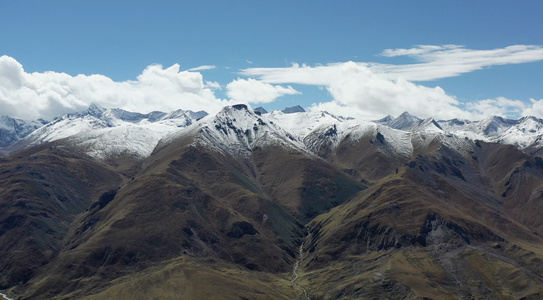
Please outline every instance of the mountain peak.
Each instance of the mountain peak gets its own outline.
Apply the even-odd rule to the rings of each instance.
[[[98,104],[94,103],[91,103],[93,104],[90,104],[86,112],[87,113],[95,117],[100,117],[106,110],[107,109],[103,107]]]
[[[299,105],[295,105],[297,106],[289,107],[288,107],[282,110],[282,112],[288,114],[292,113],[305,112],[305,110]]]
[[[390,121],[387,125],[392,128],[402,130],[410,130],[420,124],[423,120],[413,115],[406,111],[398,116],[398,117]]]
[[[13,118],[9,116],[0,116],[0,147],[5,147],[10,145],[22,139],[35,130],[43,125],[48,122],[39,118],[39,120],[27,121],[21,119]]]
[[[254,112],[258,114],[264,114],[268,113],[268,111],[262,107],[258,107],[254,109]]]
[[[411,114],[407,111],[404,112],[397,117],[396,119],[402,119],[417,120],[421,120],[421,119]]]
[[[518,122],[517,121],[504,118],[500,116],[491,116],[485,120],[481,121],[481,126],[484,134],[487,135],[495,134],[503,130],[504,129],[514,125]]]
[[[216,115],[216,117],[218,117],[224,115],[236,115],[241,113],[242,114],[251,113],[249,114],[254,115],[254,112],[248,105],[244,104],[236,104],[234,105],[226,106],[221,109]]]
[[[237,110],[248,110],[248,106],[244,104],[235,104],[237,105],[232,105],[232,109],[233,108]]]
[[[436,121],[432,118],[428,118],[424,120],[420,125],[424,130],[437,131],[443,131],[443,129],[441,125]]]
[[[179,109],[169,113],[162,117],[162,120],[179,119],[183,118],[187,119],[187,126],[191,124],[193,120],[197,121],[208,115],[208,113],[204,111],[200,111],[196,112],[189,110],[185,110]]]
[[[227,153],[236,157],[248,157],[255,147],[263,147],[269,145],[282,145],[291,148],[301,149],[303,148],[293,136],[265,116],[260,115],[244,104],[238,104],[225,107],[215,115],[200,121],[200,130],[197,137],[200,144],[208,148],[217,150],[223,153]]]
[[[378,120],[374,121],[375,123],[382,124],[387,124],[393,121],[395,118],[390,115],[388,115]]]

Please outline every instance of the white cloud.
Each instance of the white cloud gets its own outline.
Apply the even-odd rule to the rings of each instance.
[[[480,119],[492,116],[499,116],[509,118],[517,118],[520,116],[534,116],[539,118],[543,118],[543,99],[537,100],[531,98],[529,102],[525,102],[520,100],[514,100],[503,97],[497,97],[499,98],[482,100],[466,104],[466,108],[471,111],[472,111],[474,119]]]
[[[453,96],[448,94],[440,87],[429,87],[413,83],[413,81],[425,81],[455,76],[493,65],[522,63],[543,60],[543,47],[537,46],[518,45],[492,50],[472,50],[456,45],[433,46],[426,45],[408,49],[390,49],[383,51],[382,55],[391,57],[396,56],[410,56],[416,58],[421,63],[401,65],[391,65],[357,62],[334,63],[323,66],[310,67],[305,65],[294,64],[290,67],[282,68],[250,68],[240,71],[244,75],[256,78],[264,83],[273,84],[298,84],[324,86],[333,98],[330,102],[312,104],[311,109],[316,110],[324,109],[337,114],[368,119],[382,117],[388,114],[395,115],[408,111],[420,117],[434,117],[440,119],[447,119],[459,117],[471,119],[480,118],[490,113],[507,116],[527,111],[528,106],[522,107],[523,101],[502,98],[480,101],[465,106]]]
[[[67,113],[85,109],[90,104],[94,102],[105,107],[113,107],[142,112],[147,112],[155,110],[169,111],[181,109],[216,111],[229,103],[225,100],[217,99],[212,90],[221,86],[213,82],[204,82],[202,74],[196,72],[180,71],[178,63],[166,69],[160,65],[152,65],[148,67],[133,81],[116,82],[103,75],[81,75],[73,76],[63,73],[50,72],[38,73],[28,73],[24,72],[23,66],[14,59],[8,56],[0,56],[0,111],[2,115],[8,115],[21,118],[32,119],[40,117],[49,119]]]
[[[218,89],[218,90],[222,89],[222,87],[218,82],[212,81],[205,81],[205,85],[207,88],[214,89]]]
[[[186,71],[199,71],[215,69],[217,67],[213,65],[203,65],[201,66],[189,69]]]
[[[524,111],[528,108],[527,104],[519,100],[514,100],[508,99],[504,97],[497,97],[499,98],[482,100],[466,104],[466,108],[471,111],[475,114],[482,118],[493,116],[509,117],[517,115],[523,115]]]
[[[395,65],[361,62],[334,63],[323,66],[317,66],[312,69],[323,68],[328,69],[347,64],[352,68],[366,68],[377,74],[381,74],[386,79],[395,80],[402,78],[409,81],[428,81],[456,76],[495,65],[515,64],[533,62],[543,60],[543,47],[530,45],[516,45],[498,49],[488,50],[477,50],[467,49],[457,45],[449,45],[439,46],[426,45],[408,49],[388,49],[383,51],[381,55],[389,57],[410,56],[422,62],[414,64]],[[299,80],[301,75],[308,67],[304,65],[293,64],[290,68],[249,68],[241,71],[243,75],[256,76],[269,83],[289,83],[288,79],[294,77]],[[304,77],[305,84],[314,84],[323,78],[312,75]],[[320,69],[319,74],[326,73]]]
[[[434,117],[440,119],[460,118],[476,119],[491,115],[511,116],[528,115],[543,117],[543,99],[526,102],[504,98],[488,99],[465,104],[439,87],[428,87],[415,82],[432,80],[455,76],[496,65],[524,63],[543,60],[543,46],[517,45],[491,50],[473,50],[457,45],[422,45],[407,49],[386,49],[381,54],[386,57],[408,56],[415,59],[418,63],[399,65],[381,64],[362,62],[348,62],[311,66],[294,64],[283,68],[248,68],[240,71],[249,79],[236,79],[226,85],[226,94],[231,100],[218,99],[214,92],[223,88],[218,82],[204,80],[200,71],[216,68],[215,66],[205,65],[182,72],[178,64],[166,68],[160,65],[149,65],[135,80],[116,82],[103,75],[71,75],[56,72],[26,73],[20,63],[8,56],[0,56],[0,114],[29,119],[50,118],[67,113],[85,109],[93,101],[105,107],[116,107],[141,112],[156,110],[169,111],[177,109],[204,110],[212,113],[233,102],[258,103],[269,103],[284,95],[302,94],[288,84],[314,85],[329,92],[332,99],[328,102],[314,103],[310,108],[314,110],[321,109],[340,115],[370,119],[379,118],[389,114],[394,115],[407,111],[421,117]]]
[[[525,116],[535,116],[541,118],[543,118],[543,99],[538,100],[532,99],[530,99],[530,105],[526,105],[526,108],[523,109],[522,115]]]
[[[441,46],[433,45],[420,45],[414,48],[406,49],[397,48],[399,49],[386,49],[380,54],[387,57],[408,56],[419,57],[428,53],[438,51],[448,50],[461,48],[463,46],[455,45],[445,45]]]
[[[349,62],[315,67],[293,65],[289,68],[263,69],[247,69],[242,72],[250,76],[258,76],[264,83],[291,83],[324,86],[333,98],[331,102],[315,104],[310,109],[317,110],[325,110],[339,115],[357,117],[367,119],[382,117],[388,114],[397,115],[406,111],[422,117],[434,116],[444,118],[452,118],[467,114],[457,107],[459,103],[454,97],[446,94],[444,90],[438,87],[430,88],[407,81],[403,79],[391,80],[375,72],[366,64]]]
[[[256,80],[251,78],[247,79],[239,79],[230,82],[226,87],[228,97],[235,101],[247,103],[269,103],[284,95],[288,94],[292,95],[301,93],[290,86],[286,87],[280,86],[276,86]]]
[[[383,73],[387,75],[387,78],[394,79],[401,77],[411,81],[426,81],[456,76],[481,69],[487,67],[498,65],[526,63],[543,60],[543,47],[531,45],[516,45],[490,50],[477,50],[467,49],[461,46],[455,45],[434,46],[428,45],[424,45],[409,49],[388,49],[383,51],[381,55],[390,57],[401,56],[410,56],[422,62],[415,64],[396,65],[375,64],[370,67],[377,73]]]

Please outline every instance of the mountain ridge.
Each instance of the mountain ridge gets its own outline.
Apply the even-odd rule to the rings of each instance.
[[[93,104],[86,110],[79,113],[70,114],[57,118],[53,122],[39,121],[33,121],[28,126],[21,120],[16,121],[25,129],[17,131],[13,125],[3,125],[10,130],[0,131],[0,137],[3,141],[2,153],[12,153],[29,146],[65,138],[71,138],[81,143],[86,139],[97,140],[103,147],[107,148],[107,141],[102,140],[107,136],[108,131],[123,131],[118,128],[115,130],[110,128],[121,127],[127,128],[126,132],[139,131],[142,139],[152,140],[148,146],[138,151],[133,151],[133,155],[140,157],[148,156],[159,141],[180,128],[187,127],[205,117],[207,113],[202,111],[196,112],[179,110],[168,113],[160,112],[152,112],[145,114],[131,112],[120,109],[107,109]],[[421,119],[406,112],[402,113],[396,118],[389,116],[377,121],[364,121],[337,117],[325,112],[303,112],[296,109],[292,111],[285,109],[288,113],[277,111],[263,114],[259,111],[261,119],[267,119],[278,124],[291,136],[301,142],[322,122],[334,122],[329,120],[325,121],[328,117],[339,120],[338,123],[350,125],[340,127],[346,128],[363,124],[374,123],[389,127],[397,130],[416,133],[433,131],[447,135],[451,134],[466,138],[516,145],[519,149],[529,151],[535,154],[541,151],[543,135],[543,120],[535,117],[524,117],[517,120],[506,119],[495,116],[478,121],[460,120],[456,119],[435,121],[433,118]],[[121,148],[117,142],[116,149],[106,150],[102,153],[97,149],[91,150],[95,157],[106,157],[117,152],[128,151],[130,147]],[[7,124],[16,124],[15,119],[5,116],[2,120]],[[139,134],[134,132],[132,137],[137,139]]]
[[[171,300],[182,295],[195,298],[266,299],[270,294],[279,299],[379,298],[432,299],[478,298],[506,299],[513,298],[539,299],[543,292],[543,222],[539,213],[543,208],[543,160],[540,156],[539,133],[543,121],[528,117],[513,121],[493,117],[481,121],[420,119],[407,113],[373,122],[347,119],[324,112],[285,113],[277,110],[263,115],[245,104],[229,106],[212,115],[185,112],[140,114],[92,107],[85,113],[63,116],[34,132],[10,154],[0,159],[0,258],[0,287],[11,296],[36,299],[78,299],[137,298],[144,294]],[[196,291],[190,286],[201,286],[203,291]]]

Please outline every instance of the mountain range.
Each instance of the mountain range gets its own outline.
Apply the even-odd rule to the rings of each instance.
[[[408,113],[369,122],[320,112],[305,112],[300,106],[271,112],[241,104],[225,107],[216,114],[187,111],[137,113],[91,105],[88,110],[47,121],[41,120],[27,122],[9,117],[0,118],[0,187],[0,291],[22,299],[365,299],[541,299],[543,291],[543,159],[539,156],[542,150],[543,120],[529,116],[516,120],[493,117],[478,121],[421,119]]]

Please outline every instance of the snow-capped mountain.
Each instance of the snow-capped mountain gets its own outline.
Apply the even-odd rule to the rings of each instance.
[[[299,139],[295,138],[286,130],[277,124],[276,125],[268,115],[262,116],[255,112],[249,107],[243,104],[226,107],[216,114],[205,118],[184,130],[179,130],[163,140],[164,145],[173,140],[188,136],[194,139],[196,143],[225,154],[229,154],[238,157],[247,157],[251,151],[256,147],[262,147],[274,145],[280,145],[286,147],[291,147],[303,151],[304,148]]]
[[[268,112],[267,110],[262,107],[258,107],[253,109],[255,113],[263,115],[261,114],[267,114]]]
[[[479,121],[453,119],[436,121],[432,118],[422,119],[405,112],[395,118],[391,116],[375,121],[366,121],[342,118],[326,112],[307,112],[296,109],[277,110],[270,113],[261,110],[255,111],[245,105],[228,106],[215,115],[209,116],[204,111],[196,112],[180,110],[167,113],[155,111],[145,114],[118,109],[107,109],[93,104],[87,110],[58,118],[51,122],[39,121],[28,122],[8,117],[0,117],[0,145],[5,147],[21,140],[22,148],[63,139],[81,147],[88,154],[97,158],[105,158],[113,155],[128,154],[141,158],[149,156],[162,139],[162,144],[177,138],[190,135],[207,147],[239,156],[245,156],[255,147],[277,144],[317,155],[324,147],[334,149],[344,142],[355,142],[365,137],[379,142],[383,152],[407,157],[413,154],[413,149],[422,147],[431,141],[440,139],[447,143],[461,143],[461,139],[477,140],[514,145],[527,153],[536,154],[543,148],[543,120],[533,117],[525,117],[518,120],[510,120],[495,116]]]
[[[533,154],[542,149],[543,121],[529,116],[515,121],[494,117],[479,121],[421,119],[408,113],[375,121],[348,119],[325,112],[260,112],[242,104],[225,107],[215,114],[185,111],[140,113],[92,106],[82,112],[63,116],[35,130],[13,146],[0,149],[3,153],[23,151],[0,159],[0,214],[0,245],[1,285],[17,297],[32,299],[97,297],[111,299],[123,298],[118,293],[135,284],[164,291],[163,276],[191,284],[185,270],[199,272],[194,284],[200,284],[202,278],[222,287],[240,281],[243,293],[229,298],[250,298],[263,293],[278,299],[293,299],[294,293],[271,294],[284,284],[287,271],[312,278],[301,281],[310,298],[359,298],[369,294],[374,298],[414,297],[451,298],[507,298],[514,289],[518,298],[539,298],[543,290],[543,219],[543,159]],[[242,273],[240,280],[230,280]]]
[[[0,116],[0,147],[5,147],[10,145],[20,140],[42,126],[48,122],[44,120],[27,121],[20,119],[18,119],[7,116]]]
[[[456,119],[438,122],[445,131],[459,136],[474,140],[482,140],[488,142],[507,144],[513,145],[522,150],[532,153],[537,153],[543,146],[542,135],[543,137],[543,120],[535,117],[526,117],[516,120],[505,119],[496,115],[480,121],[473,121]]]
[[[265,116],[272,122],[276,123],[299,140],[303,140],[307,135],[317,128],[329,126],[340,123],[342,121],[337,117],[326,112],[314,112],[292,113],[284,113],[286,112],[276,110]]]
[[[288,114],[292,113],[305,112],[305,110],[299,105],[295,105],[297,106],[289,107],[288,107],[282,110],[283,113],[287,113]]]
[[[207,115],[204,111],[197,112],[178,110],[170,113],[158,112],[153,112],[146,114],[137,113],[119,109],[106,109],[93,104],[86,111],[66,115],[51,122],[29,134],[23,141],[28,145],[35,145],[67,138],[70,142],[82,147],[86,150],[87,154],[97,158],[105,158],[112,155],[127,154],[142,158],[150,155],[160,139],[170,133],[187,126]]]
[[[388,126],[395,129],[414,132],[425,131],[431,131],[442,132],[443,130],[439,123],[432,118],[422,119],[408,113],[409,112],[404,112],[396,118],[389,116],[375,122],[377,123]]]

